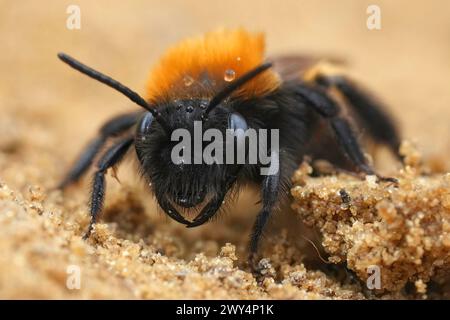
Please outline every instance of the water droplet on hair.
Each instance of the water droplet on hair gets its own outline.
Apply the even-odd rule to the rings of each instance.
[[[190,86],[194,83],[194,79],[190,76],[189,75],[185,75],[183,79],[183,81],[184,85],[188,87]]]
[[[234,80],[236,76],[236,72],[232,69],[227,69],[224,74],[224,79],[225,81],[230,82]]]

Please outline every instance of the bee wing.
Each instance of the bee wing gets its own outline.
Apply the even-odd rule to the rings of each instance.
[[[325,61],[338,65],[347,65],[347,62],[343,59],[339,57],[331,56],[298,55],[283,55],[279,56],[271,57],[268,60],[273,62],[275,72],[277,72],[280,76],[283,81],[295,80],[296,79],[301,79],[307,70],[308,70],[320,62]]]

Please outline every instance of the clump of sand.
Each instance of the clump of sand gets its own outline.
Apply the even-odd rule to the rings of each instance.
[[[428,169],[421,165],[421,155],[408,141],[402,144],[401,151],[405,157],[405,166],[396,176],[399,181],[398,185],[382,183],[376,183],[376,176],[368,176],[363,181],[344,175],[315,178],[311,178],[306,174],[312,170],[305,162],[294,177],[296,185],[291,191],[295,199],[293,207],[307,225],[318,228],[322,237],[321,242],[325,250],[329,255],[328,260],[333,263],[342,263],[355,272],[361,280],[365,281],[371,276],[371,266],[379,267],[381,277],[381,287],[374,292],[399,292],[409,285],[413,284],[417,293],[427,296],[427,284],[432,284],[433,288],[444,291],[445,282],[449,280],[450,270],[450,173],[423,175]]]

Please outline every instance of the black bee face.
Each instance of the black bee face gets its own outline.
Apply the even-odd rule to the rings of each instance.
[[[204,186],[200,186],[202,187],[197,187],[196,189],[192,188],[189,190],[182,191],[172,195],[171,199],[178,205],[185,208],[192,208],[197,206],[204,202],[206,194],[206,190]]]
[[[152,182],[152,187],[154,192],[157,196],[164,197],[169,200],[174,204],[186,209],[194,208],[203,204],[206,200],[215,196],[222,189],[222,182],[220,178],[226,171],[224,167],[219,165],[212,165],[180,164],[178,165],[169,164],[162,165],[152,172],[150,178]],[[156,174],[156,170],[161,170]]]
[[[164,199],[175,205],[188,209],[196,207],[226,192],[228,187],[227,183],[236,171],[236,164],[227,162],[225,158],[227,129],[241,129],[245,130],[247,125],[245,119],[224,106],[219,106],[209,114],[207,119],[202,117],[208,101],[200,100],[177,100],[170,104],[157,108],[169,128],[162,128],[149,112],[144,114],[138,123],[136,137],[136,150],[142,169],[142,173],[149,183],[158,200]],[[212,141],[223,147],[209,153]],[[221,135],[223,137],[216,142],[217,135]],[[219,154],[219,149],[223,149],[223,153]],[[214,137],[209,136],[212,131]]]

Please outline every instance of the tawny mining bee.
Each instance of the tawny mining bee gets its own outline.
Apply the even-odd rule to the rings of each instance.
[[[269,62],[264,59],[264,36],[239,29],[212,32],[200,37],[188,39],[169,49],[152,71],[147,86],[146,99],[115,80],[86,66],[65,54],[59,54],[60,59],[77,70],[119,91],[140,106],[144,110],[116,117],[104,124],[98,135],[84,150],[72,169],[60,184],[62,188],[77,180],[85,173],[108,140],[116,141],[99,158],[94,176],[90,206],[91,222],[85,237],[89,235],[102,209],[105,192],[105,173],[120,162],[131,147],[140,165],[139,172],[150,185],[159,205],[169,217],[189,227],[197,227],[211,220],[221,208],[224,200],[233,189],[243,184],[255,184],[261,188],[261,209],[254,224],[250,242],[250,257],[254,257],[266,223],[281,202],[289,198],[290,178],[306,155],[314,159],[327,159],[339,168],[376,176],[381,180],[395,180],[377,175],[367,161],[347,119],[340,114],[341,108],[334,96],[337,92],[349,108],[359,124],[375,141],[388,145],[395,154],[399,146],[399,137],[393,122],[378,104],[343,75],[333,73],[304,57],[277,58]],[[225,134],[227,130],[246,132],[247,129],[278,131],[279,141],[277,149],[269,142],[264,145],[272,163],[276,162],[278,169],[269,174],[261,175],[262,162],[258,160],[251,163],[216,161],[212,163],[189,161],[173,162],[172,151],[176,144],[172,137],[177,128],[194,132],[194,124],[200,122],[204,133],[211,128]],[[187,220],[179,210],[200,210],[193,220]],[[249,144],[248,135],[233,135],[244,146]],[[246,159],[253,149],[244,147]],[[188,155],[188,160],[197,156],[194,152]],[[200,154],[206,146],[201,143]]]

